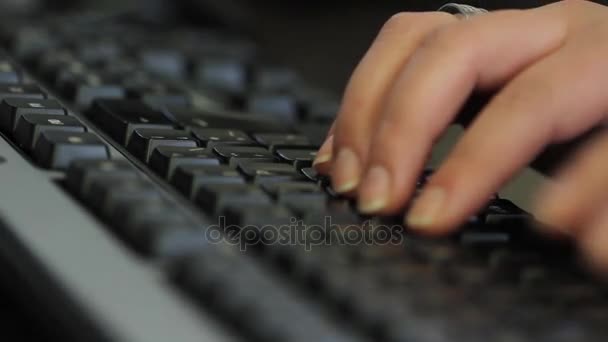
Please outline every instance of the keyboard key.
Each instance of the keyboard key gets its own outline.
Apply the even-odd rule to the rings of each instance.
[[[2,83],[0,86],[0,101],[6,98],[22,98],[41,99],[45,99],[46,97],[42,91],[37,85],[31,84],[21,84]]]
[[[244,184],[245,180],[238,171],[231,167],[224,165],[185,165],[177,168],[174,172],[171,182],[178,190],[188,197],[193,199],[199,187],[205,184],[219,184],[232,183]]]
[[[307,121],[313,122],[324,123],[330,123],[334,121],[336,117],[340,107],[340,102],[333,99],[321,99],[317,100],[314,100],[303,106],[306,107],[302,110],[306,113],[304,115]]]
[[[188,94],[180,92],[176,92],[174,93],[162,93],[158,94],[150,93],[144,93],[141,97],[141,101],[151,107],[156,109],[181,108],[189,108],[192,104],[191,96]]]
[[[12,64],[12,63],[5,59],[0,59],[0,83],[11,84],[18,84],[20,81],[20,74],[17,70]]]
[[[263,183],[261,187],[281,205],[287,208],[299,217],[303,217],[310,212],[319,212],[326,209],[328,200],[328,196],[316,184],[308,182],[279,182],[275,183]]]
[[[297,130],[300,134],[306,136],[310,141],[312,145],[319,146],[324,142],[327,136],[327,132],[328,132],[330,128],[330,124],[312,123],[303,123],[298,125]]]
[[[86,130],[84,126],[75,117],[64,115],[27,114],[24,114],[19,121],[15,130],[14,135],[15,140],[20,147],[26,151],[33,149],[41,132],[53,130],[67,132],[85,132]]]
[[[225,216],[224,233],[228,238],[233,238],[232,243],[239,244],[256,245],[256,247],[263,248],[267,244],[275,244],[279,243],[278,238],[281,229],[287,229],[291,222],[292,215],[286,208],[272,204],[242,205],[238,203],[234,205],[227,205],[221,213],[224,218]],[[238,236],[241,240],[236,239]],[[246,227],[245,231],[242,227]]]
[[[194,148],[198,147],[196,141],[185,131],[169,129],[152,129],[143,128],[141,129],[137,129],[133,132],[128,144],[127,148],[133,155],[147,163],[154,149],[160,146],[176,146]]]
[[[318,174],[316,170],[314,168],[310,167],[308,168],[302,168],[301,170],[303,175],[309,180],[315,182],[319,181]]]
[[[295,98],[287,94],[251,94],[248,95],[245,107],[245,111],[251,113],[258,113],[263,116],[276,118],[284,122],[296,122],[298,118],[299,108]]]
[[[240,130],[246,132],[271,133],[284,133],[291,129],[282,124],[272,120],[240,114],[236,112],[218,110],[212,111],[195,111],[183,109],[172,109],[171,113],[179,124],[184,127],[195,128],[208,128],[227,129]]]
[[[261,147],[247,146],[219,145],[218,145],[213,147],[213,151],[222,158],[227,161],[233,158],[259,159],[270,160],[274,159],[273,155],[265,149]]]
[[[7,98],[0,103],[0,128],[4,132],[10,134],[14,131],[21,116],[26,113],[31,114],[61,115],[65,115],[67,112],[56,100],[46,99]]]
[[[186,255],[206,247],[208,243],[205,237],[205,232],[188,219],[171,204],[156,200],[145,200],[137,202],[131,202],[115,212],[115,217],[112,221],[115,232],[128,242],[140,253],[145,256],[166,259]]]
[[[260,184],[266,182],[276,182],[294,180],[302,177],[300,173],[292,166],[287,164],[262,162],[243,162],[239,163],[238,168],[245,176],[248,179],[252,181],[256,184]]]
[[[223,144],[232,144],[251,145],[255,145],[255,142],[245,133],[243,131],[237,130],[215,129],[211,128],[207,129],[201,128],[192,128],[191,130],[192,134],[196,139],[200,141],[202,146],[211,147],[214,143]]]
[[[109,158],[109,152],[107,146],[95,135],[91,133],[82,133],[55,131],[46,131],[41,133],[35,146],[33,152],[33,157],[41,167],[53,169],[66,169],[73,160],[80,159],[98,159]]]
[[[264,92],[279,92],[291,90],[299,80],[297,73],[291,69],[282,67],[265,66],[267,67],[259,67],[255,69],[253,80],[253,90]]]
[[[112,179],[117,182],[117,180],[133,180],[139,178],[135,168],[125,160],[89,159],[76,160],[70,164],[66,174],[66,184],[72,193],[78,196],[87,197],[90,189],[91,184],[93,181],[101,178],[106,179]]]
[[[210,184],[200,186],[195,198],[197,204],[206,212],[212,214],[221,214],[223,210],[229,206],[242,206],[255,205],[270,204],[270,198],[262,191],[258,188],[247,184]]]
[[[115,174],[113,177],[99,177],[91,181],[89,190],[85,199],[93,210],[103,217],[110,219],[115,216],[117,211],[123,207],[133,203],[148,201],[161,201],[161,197],[159,191],[150,183],[139,178],[133,178],[125,177],[118,179]]]
[[[75,57],[71,51],[64,49],[58,49],[52,54],[46,54],[40,58],[39,62],[37,66],[37,74],[50,83],[54,83],[56,77],[60,70],[64,70],[67,66],[76,61]]]
[[[140,57],[141,64],[144,69],[154,75],[156,75],[171,79],[178,80],[184,78],[186,67],[186,61],[183,55],[176,50],[160,49],[151,49],[141,52]]]
[[[263,146],[268,147],[279,145],[294,146],[310,146],[311,144],[307,137],[300,135],[295,134],[267,133],[257,133],[253,135],[254,139]]]
[[[104,84],[106,85],[98,85],[83,84],[79,85],[75,85],[75,96],[73,96],[73,100],[78,107],[83,108],[87,108],[91,105],[94,100],[99,98],[108,99],[120,99],[125,98],[126,94],[125,89],[118,85]]]
[[[158,146],[153,152],[149,161],[150,168],[167,179],[171,179],[176,168],[183,165],[219,165],[220,162],[216,155],[206,152],[204,148],[198,147],[193,148],[189,147],[173,146]]]
[[[278,149],[276,153],[283,160],[290,163],[299,169],[311,166],[314,159],[317,153],[317,149]]]
[[[107,100],[95,100],[91,109],[87,115],[103,130],[120,143],[126,146],[132,133],[136,129],[145,128],[168,129],[172,129],[172,123],[160,112],[152,109],[148,106],[138,101],[132,100],[117,100],[113,99]]]
[[[197,81],[200,85],[209,87],[223,91],[236,94],[244,93],[247,88],[247,68],[242,62],[237,61],[214,59],[209,59],[201,62],[196,68],[195,73]]]
[[[194,223],[187,220],[176,220],[172,221],[168,220],[158,221],[150,220],[147,224],[135,228],[133,233],[132,242],[139,251],[145,255],[149,255],[157,258],[170,259],[191,255],[192,253],[208,247],[209,241],[207,240],[205,231]]]
[[[107,40],[99,40],[97,41],[86,42],[83,44],[79,44],[75,50],[79,60],[88,65],[98,65],[120,58],[122,51],[121,47],[113,41]]]
[[[273,197],[278,199],[282,196],[288,194],[309,194],[309,193],[325,195],[319,186],[313,183],[308,182],[292,181],[285,182],[267,183],[261,185],[262,189],[263,189]]]

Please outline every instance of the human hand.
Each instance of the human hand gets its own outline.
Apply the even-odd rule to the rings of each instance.
[[[608,110],[608,8],[591,2],[570,0],[533,9],[498,11],[461,20],[447,13],[400,13],[389,20],[353,74],[345,92],[341,110],[315,162],[318,172],[331,175],[334,191],[357,197],[360,211],[372,214],[394,214],[404,209],[415,189],[415,184],[434,142],[452,121],[473,91],[493,91],[497,93],[478,115],[446,160],[434,174],[409,212],[405,223],[423,233],[436,234],[449,232],[482,207],[494,192],[520,169],[529,163],[546,145],[571,139],[605,122]],[[601,134],[585,145],[539,194],[535,213],[541,222],[577,238],[592,262],[608,270],[608,220],[608,134]]]

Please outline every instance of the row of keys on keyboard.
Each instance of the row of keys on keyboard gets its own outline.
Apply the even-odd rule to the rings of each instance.
[[[72,160],[80,158],[106,158],[110,155],[107,146],[95,134],[88,132],[84,125],[76,118],[68,114],[67,110],[56,100],[47,98],[47,94],[36,86],[32,85],[15,83],[16,84],[1,84],[0,89],[4,89],[0,101],[0,131],[17,145],[41,167],[55,169],[65,169]]]

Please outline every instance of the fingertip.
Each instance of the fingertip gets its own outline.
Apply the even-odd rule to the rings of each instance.
[[[404,222],[406,226],[419,233],[426,235],[439,235],[449,232],[453,228],[446,218],[446,206],[449,205],[448,200],[448,194],[446,189],[437,185],[432,185],[423,190],[420,196],[415,200],[411,209],[406,215]]]
[[[333,189],[338,193],[342,194],[350,192],[355,190],[359,184],[360,180],[361,167],[358,155],[350,148],[346,147],[339,150],[333,163],[331,169],[331,177]]]
[[[583,260],[591,270],[605,274],[608,270],[608,225],[602,225],[604,226],[591,228],[582,235],[579,240],[579,246],[581,247]]]
[[[539,223],[537,226],[538,230],[542,231],[549,234],[565,234],[572,235],[573,233],[570,229],[573,216],[577,206],[572,204],[567,200],[574,195],[562,184],[558,183],[552,183],[542,188],[535,202],[532,212]]]

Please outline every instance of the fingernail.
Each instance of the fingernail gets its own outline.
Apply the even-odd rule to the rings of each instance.
[[[331,136],[327,138],[320,148],[318,152],[316,157],[313,162],[313,167],[319,164],[322,164],[327,162],[331,160],[332,156],[333,139],[333,135],[331,135]]]
[[[432,225],[436,220],[444,206],[446,197],[446,193],[443,188],[434,186],[435,187],[430,187],[424,190],[420,196],[415,202],[406,219],[406,224],[411,227],[424,229]]]
[[[333,169],[331,173],[334,190],[339,193],[345,193],[355,189],[359,182],[359,171],[360,166],[358,157],[350,148],[344,148],[338,152]]]
[[[358,210],[362,213],[367,214],[376,212],[386,207],[388,201],[390,189],[390,176],[387,170],[381,166],[373,166],[367,173],[361,185],[359,195]]]

